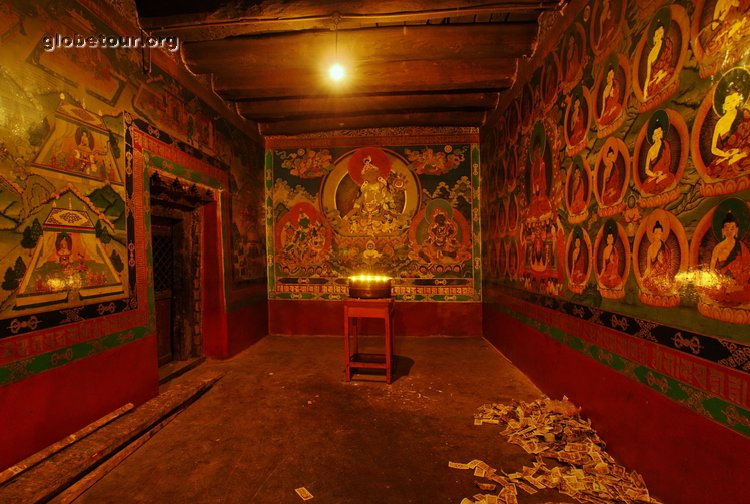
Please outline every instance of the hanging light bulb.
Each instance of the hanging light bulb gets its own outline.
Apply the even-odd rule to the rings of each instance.
[[[346,77],[346,68],[339,62],[338,55],[338,25],[341,18],[340,14],[337,11],[333,16],[335,39],[335,56],[334,61],[329,68],[328,73],[331,80],[335,82],[340,82]]]
[[[341,81],[346,75],[346,70],[340,63],[336,62],[330,66],[329,71],[329,77],[334,81]]]

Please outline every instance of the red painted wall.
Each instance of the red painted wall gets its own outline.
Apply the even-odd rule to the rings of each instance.
[[[431,335],[478,336],[482,334],[482,303],[462,303],[396,302],[394,317],[394,336],[427,336]],[[343,303],[333,301],[303,301],[269,300],[269,330],[270,334],[289,335],[334,335],[343,334]],[[365,324],[363,331],[376,334],[378,321],[373,320],[372,328]]]
[[[204,207],[203,222],[203,249],[201,275],[203,288],[201,294],[202,311],[201,315],[204,353],[207,357],[216,358],[225,358],[229,356],[229,348],[227,332],[227,320],[225,308],[224,281],[224,273],[222,259],[221,220],[217,202],[208,204]]]
[[[582,415],[590,418],[607,445],[608,451],[621,463],[642,473],[651,493],[668,503],[746,503],[750,492],[750,480],[741,474],[747,466],[750,441],[742,436],[687,409],[675,402],[558,342],[514,319],[485,306],[484,313],[485,337],[521,369],[550,397],[559,398],[565,395],[582,408]]]
[[[252,345],[268,334],[268,302],[265,298],[249,305],[235,309],[228,314],[228,348],[230,356],[236,354]],[[265,292],[265,285],[262,290]]]
[[[137,135],[130,129],[133,152],[126,156],[132,163],[134,195],[128,206],[135,220],[137,310],[36,332],[27,329],[3,339],[0,378],[19,381],[0,387],[0,470],[53,443],[128,402],[137,405],[158,394],[158,366],[155,340],[152,335],[127,344],[128,339],[118,339],[119,347],[101,353],[73,355],[74,342],[89,342],[122,331],[125,338],[129,338],[128,329],[134,329],[140,335],[148,332],[149,291],[146,218],[148,196],[142,190],[149,168],[140,151],[145,145],[164,156],[172,156],[176,165],[201,175],[193,180],[229,190],[229,170],[181,150],[174,140],[187,138],[186,125],[160,119],[147,111],[140,115],[155,127],[171,131],[168,135]],[[264,292],[259,296],[254,289],[233,291],[225,285],[231,275],[225,275],[224,264],[231,265],[231,191],[225,189],[222,203],[211,203],[205,210],[201,306],[203,317],[204,354],[213,357],[229,357],[267,333],[267,308]],[[174,77],[181,96],[197,105],[204,117],[213,117],[218,121],[216,143],[207,153],[218,152],[219,160],[236,170],[235,161],[244,158],[233,149],[241,142],[257,158],[241,170],[262,166],[262,138],[238,116],[227,111],[220,99],[170,58],[156,51],[154,55],[154,69]],[[113,60],[114,69],[132,83],[105,105],[98,115],[116,117],[124,112],[128,122],[140,86],[148,87],[147,79],[140,72],[128,74],[131,69]],[[120,12],[105,3],[88,1],[70,5],[91,25],[112,27],[115,32],[132,31],[134,19],[123,19]],[[24,25],[29,35],[18,46],[33,46],[47,30],[65,25],[54,17],[54,10],[40,6],[36,16]],[[14,79],[30,90],[38,87],[37,79],[27,71],[30,63],[19,60],[9,71]],[[63,85],[64,99],[72,104],[88,99],[85,85]],[[66,358],[65,364],[49,369],[43,352],[54,351]],[[15,6],[0,13],[2,22],[14,24],[22,10]],[[72,63],[69,72],[77,82],[85,83],[92,77],[76,72],[78,67]],[[259,175],[253,191],[263,195],[263,180]],[[26,127],[18,132],[20,145],[27,141]],[[123,168],[126,164],[120,144],[120,154],[113,154]],[[74,186],[88,194],[90,182],[80,185],[75,181]],[[31,116],[21,118],[30,124],[35,120]],[[191,105],[187,107],[193,115],[197,114]],[[30,151],[21,157],[37,155]],[[117,324],[108,323],[116,316]]]
[[[11,465],[89,424],[93,419],[97,419],[129,402],[139,405],[158,394],[158,369],[156,363],[156,344],[154,336],[149,336],[100,354],[93,358],[81,359],[55,369],[35,375],[25,380],[0,388],[0,470]]]
[[[230,357],[241,351],[268,334],[267,288],[265,282],[243,289],[231,292],[228,300],[225,294],[225,278],[229,275],[225,272],[223,260],[230,253],[231,245],[228,239],[222,241],[221,220],[217,203],[211,203],[204,208],[204,229],[202,265],[202,317],[204,353],[207,357],[221,359]],[[230,305],[235,302],[239,302],[239,307],[227,309],[227,301]],[[224,208],[228,208],[228,201],[222,201]],[[228,219],[228,213],[222,217]]]

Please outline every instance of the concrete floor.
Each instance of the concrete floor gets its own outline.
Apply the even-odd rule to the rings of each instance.
[[[497,425],[473,426],[473,413],[484,402],[532,401],[543,395],[528,379],[484,339],[438,337],[396,338],[395,350],[398,360],[393,384],[385,385],[381,370],[345,383],[343,342],[340,337],[268,337],[230,360],[206,362],[163,386],[197,378],[206,371],[221,370],[227,373],[215,386],[76,501],[86,503],[160,502],[165,503],[303,503],[293,489],[305,486],[313,496],[312,503],[456,503],[479,492],[471,472],[448,468],[448,461],[467,462],[477,458],[509,473],[532,463],[532,456],[504,440]],[[545,490],[531,496],[519,491],[519,503],[575,502],[554,490]],[[366,342],[374,351],[383,338],[367,338]]]

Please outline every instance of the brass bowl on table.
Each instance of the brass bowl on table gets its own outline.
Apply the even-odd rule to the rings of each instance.
[[[386,276],[374,275],[356,275],[348,278],[348,286],[349,296],[353,298],[368,299],[382,299],[391,297],[391,278]]]

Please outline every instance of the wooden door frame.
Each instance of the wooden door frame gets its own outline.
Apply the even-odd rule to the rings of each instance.
[[[151,218],[167,219],[173,222],[174,259],[181,274],[175,276],[173,290],[177,295],[173,296],[172,311],[173,360],[183,360],[203,356],[202,330],[195,331],[202,326],[201,310],[195,308],[196,286],[200,290],[200,279],[202,220],[202,208],[196,208],[191,211],[151,199]],[[153,248],[149,252],[153,266]]]

